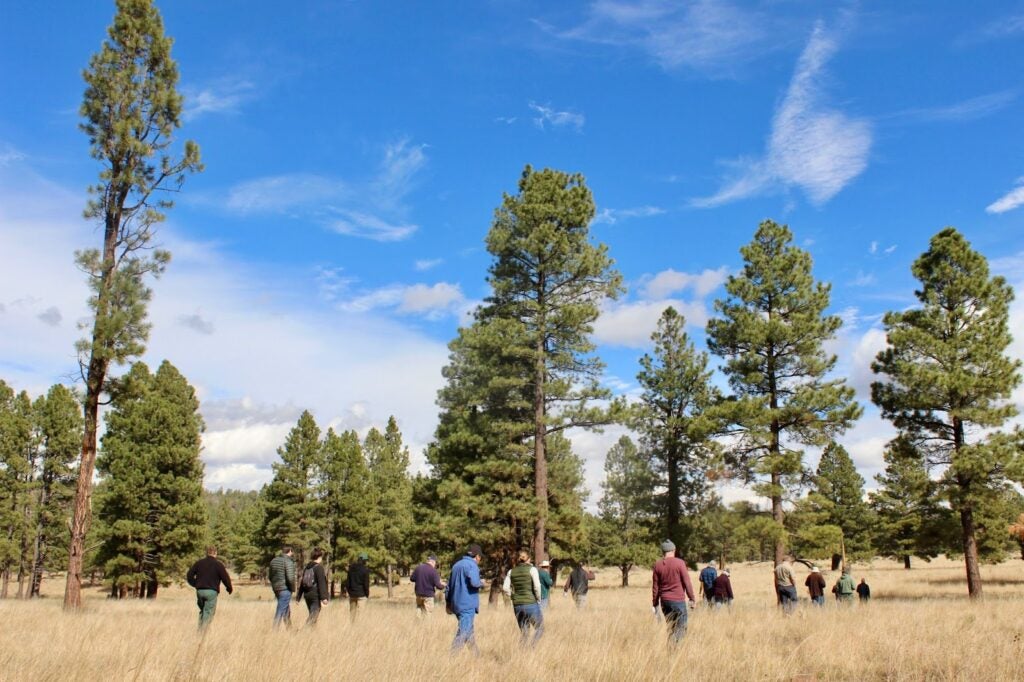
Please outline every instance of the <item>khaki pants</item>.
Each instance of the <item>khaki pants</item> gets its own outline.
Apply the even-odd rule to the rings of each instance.
[[[434,609],[434,596],[426,597],[416,595],[416,604],[419,616],[430,616]]]
[[[364,609],[367,601],[367,597],[361,597],[355,598],[349,597],[350,617],[353,621],[360,611]]]

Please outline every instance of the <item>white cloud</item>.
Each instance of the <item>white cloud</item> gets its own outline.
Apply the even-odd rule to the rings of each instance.
[[[435,319],[450,314],[460,314],[467,301],[458,285],[445,282],[439,282],[432,285],[420,284],[407,285],[403,284],[394,284],[359,294],[338,304],[338,309],[345,312],[364,313],[380,309],[392,309],[402,314],[424,315]]]
[[[644,51],[664,69],[691,69],[714,76],[729,74],[738,65],[773,47],[767,38],[772,34],[769,18],[754,12],[743,10],[724,0],[699,0],[683,3],[666,0],[641,0],[637,2],[618,0],[598,0],[590,4],[587,20],[577,27],[562,31],[549,30],[560,38]]]
[[[728,268],[723,266],[716,269],[707,269],[695,274],[677,271],[670,269],[658,273],[652,276],[642,278],[642,297],[649,299],[662,299],[674,293],[687,289],[692,289],[697,296],[702,298],[722,285],[728,279]]]
[[[990,205],[986,207],[986,212],[993,214],[1001,214],[1015,209],[1024,204],[1024,176],[1016,180],[1016,187]]]
[[[903,119],[910,119],[927,122],[959,122],[979,119],[995,113],[1005,108],[1017,99],[1017,92],[1013,90],[1003,90],[974,97],[963,101],[948,105],[910,109],[893,115],[892,118]]]
[[[8,144],[0,144],[0,168],[8,166],[26,159],[26,155]]]
[[[779,188],[799,187],[815,205],[823,205],[866,169],[872,138],[871,125],[866,119],[854,118],[823,105],[821,84],[827,63],[837,50],[837,43],[819,22],[815,27],[808,43],[800,57],[788,89],[774,116],[765,154],[761,159],[747,159],[734,163],[740,172],[713,196],[693,200],[692,205],[699,207],[714,207]]]
[[[848,283],[852,286],[857,287],[863,287],[872,285],[878,282],[875,274],[871,273],[866,273],[862,271],[858,271],[857,275]]]
[[[605,208],[600,210],[593,220],[593,224],[614,224],[621,220],[640,217],[650,217],[665,214],[665,209],[654,206],[640,206],[640,207],[621,209]]]
[[[415,270],[421,272],[432,269],[445,262],[440,258],[435,259],[420,259],[415,261],[414,266]]]
[[[604,308],[595,323],[593,337],[597,342],[613,346],[621,346],[633,348],[644,348],[650,345],[650,336],[655,331],[658,320],[666,308],[671,306],[684,316],[688,325],[692,327],[703,328],[707,323],[708,315],[705,305],[701,301],[691,302],[668,298],[659,300],[609,304]]]
[[[955,41],[956,46],[964,47],[991,41],[1011,38],[1024,33],[1024,14],[1018,14],[1001,17],[977,29],[967,32]]]
[[[205,114],[226,113],[236,113],[243,103],[255,97],[257,90],[254,83],[245,79],[224,78],[201,88],[190,86],[183,88],[183,92],[185,100],[184,115],[185,120],[193,120]]]
[[[533,120],[534,124],[542,130],[549,126],[557,128],[564,127],[572,127],[578,132],[582,131],[585,121],[585,115],[569,111],[558,111],[547,105],[541,105],[531,101],[528,106],[538,114]]]
[[[897,246],[898,245],[894,244],[887,247],[884,249],[883,253],[887,255],[892,254],[897,248]]]
[[[335,233],[385,242],[406,239],[418,229],[418,225],[408,220],[407,196],[417,184],[418,176],[427,163],[426,146],[412,144],[407,137],[385,146],[381,161],[375,173],[368,180],[352,181],[306,173],[295,173],[263,177],[242,182],[229,189],[223,207],[231,212],[243,215],[279,214],[318,223]],[[219,198],[207,194],[197,200],[203,203],[219,205]]]
[[[417,284],[407,287],[404,292],[398,310],[407,313],[421,313],[439,310],[447,310],[464,302],[464,297],[458,285],[445,282],[440,282],[430,286],[423,284]]]
[[[873,254],[877,253],[878,249],[878,242],[876,241],[872,241],[869,246],[869,254]]]

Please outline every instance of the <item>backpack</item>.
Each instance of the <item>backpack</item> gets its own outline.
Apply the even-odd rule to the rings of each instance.
[[[317,585],[315,570],[313,564],[304,569],[301,581],[301,586],[304,591],[311,591],[315,589]]]

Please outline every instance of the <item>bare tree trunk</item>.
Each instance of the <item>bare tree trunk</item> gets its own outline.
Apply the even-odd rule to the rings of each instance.
[[[389,600],[393,598],[393,580],[392,582],[393,566],[389,561],[386,566],[387,597]]]
[[[68,566],[63,607],[66,611],[81,608],[82,574],[84,560],[85,540],[91,518],[92,479],[95,466],[96,452],[99,387],[103,380],[90,380],[85,402],[85,429],[71,525],[71,536],[68,557]],[[89,363],[99,365],[99,361]]]
[[[981,598],[983,594],[978,549],[975,533],[972,507],[968,505],[961,508],[960,512],[963,537],[963,542],[969,597],[973,599]]]
[[[904,567],[907,571],[911,569],[911,555],[907,554],[903,556]]]
[[[0,599],[6,599],[8,595],[10,572],[9,566],[5,566],[2,572],[2,577],[0,577]]]
[[[621,587],[628,587],[629,583],[629,572],[632,566],[628,565],[620,565],[621,577]]]

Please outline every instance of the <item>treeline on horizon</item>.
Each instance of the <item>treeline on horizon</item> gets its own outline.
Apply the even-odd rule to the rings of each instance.
[[[1009,288],[954,229],[942,230],[913,267],[922,284],[920,308],[885,315],[889,345],[876,359],[873,398],[901,432],[884,450],[885,469],[871,495],[838,436],[861,415],[850,388],[831,374],[837,359],[822,350],[842,322],[827,314],[829,286],[812,280],[810,254],[795,246],[789,228],[765,220],[743,250],[744,269],[730,278],[707,329],[708,347],[722,360],[732,393],[714,388],[709,354],[695,349],[682,315],[667,307],[652,336],[653,347],[639,362],[640,397],[630,405],[598,385],[602,367],[588,336],[601,299],[622,289],[604,246],[589,244],[587,229],[594,205],[581,176],[526,167],[517,196],[506,196],[486,242],[495,259],[488,278],[496,291],[452,342],[436,437],[427,449],[428,475],[410,475],[408,452],[394,416],[383,430],[324,432],[305,411],[278,450],[272,481],[257,492],[202,490],[200,404],[186,378],[166,360],[154,373],[140,361],[114,383],[96,468],[99,474],[85,566],[115,597],[156,595],[160,586],[181,581],[188,564],[211,542],[236,573],[259,580],[282,543],[294,546],[300,563],[314,546],[327,550],[333,592],[348,563],[363,551],[387,590],[429,552],[451,562],[470,541],[484,545],[487,569],[499,579],[521,547],[532,547],[544,512],[544,555],[558,566],[579,561],[617,567],[626,586],[631,568],[652,562],[659,538],[671,538],[689,561],[774,561],[782,550],[807,559],[893,557],[911,567],[911,557],[968,556],[962,512],[970,508],[976,560],[995,563],[1024,548],[1024,498],[1016,487],[1021,459],[1021,433],[991,430],[1015,412],[1008,394],[1017,383],[1019,362],[1006,358]],[[68,525],[83,423],[79,396],[59,383],[34,400],[0,381],[0,596],[36,596],[44,574],[65,570]],[[497,287],[499,275],[521,281],[503,270],[510,229],[520,230],[517,254],[563,254],[560,290],[571,299],[542,311],[559,322],[542,347],[533,347],[529,326],[497,306],[536,316],[539,304],[529,291]],[[608,452],[597,514],[586,512],[582,462],[564,431],[620,423],[631,429]],[[713,490],[717,480],[743,481],[771,503],[766,511],[749,501],[724,505]],[[941,420],[942,400],[958,388],[967,394],[948,425]],[[546,505],[537,498],[538,423],[542,428]],[[544,411],[536,412],[537,358],[546,362]],[[822,447],[816,471],[805,466],[803,447]],[[958,297],[955,309],[936,301],[937,292]],[[538,225],[502,212],[544,216]]]

